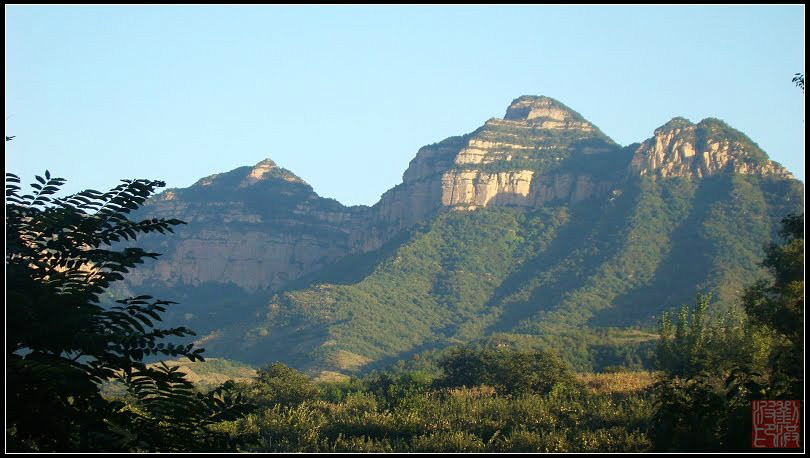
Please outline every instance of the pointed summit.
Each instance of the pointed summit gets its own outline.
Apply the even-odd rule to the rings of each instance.
[[[552,98],[544,96],[529,96],[525,95],[513,100],[506,112],[503,120],[516,120],[529,121],[533,123],[539,123],[547,121],[566,122],[574,121],[577,122],[587,122],[581,115],[560,102]]]
[[[257,163],[254,167],[265,166],[273,167],[277,167],[277,165],[273,160],[269,158],[265,158],[265,159]]]
[[[290,182],[296,182],[305,183],[302,179],[290,171],[286,169],[277,166],[277,165],[273,160],[266,158],[251,168],[248,174],[240,184],[240,187],[249,186],[257,182],[270,178],[275,178]]]
[[[232,189],[237,187],[242,188],[259,183],[282,180],[286,182],[295,183],[300,183],[309,186],[306,182],[287,169],[280,167],[272,160],[268,158],[259,162],[253,166],[245,166],[239,167],[228,172],[215,174],[202,178],[195,183],[191,188],[210,187]]]
[[[278,167],[275,162],[268,158],[261,161],[254,166],[251,170],[247,178],[248,179],[253,181],[257,181],[263,179],[267,175],[274,169]]]
[[[657,135],[664,132],[669,132],[677,129],[681,129],[688,128],[694,126],[692,122],[685,118],[681,117],[674,117],[669,121],[655,130],[653,134]]]

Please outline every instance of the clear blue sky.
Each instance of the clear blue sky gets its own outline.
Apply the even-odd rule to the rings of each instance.
[[[6,135],[17,135],[6,147],[6,171],[19,174],[26,182],[46,169],[68,180],[67,191],[89,188],[107,190],[123,178],[163,178],[170,187],[187,187],[202,177],[271,158],[309,182],[319,194],[349,204],[373,204],[385,190],[401,182],[402,174],[420,146],[472,131],[491,117],[502,117],[511,100],[523,94],[551,96],[572,107],[622,145],[650,138],[654,129],[677,115],[694,121],[715,116],[747,134],[775,159],[804,181],[804,95],[790,82],[795,72],[804,72],[804,5],[775,7],[390,7],[101,7],[5,6]]]

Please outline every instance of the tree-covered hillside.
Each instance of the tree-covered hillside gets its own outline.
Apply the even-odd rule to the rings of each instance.
[[[637,178],[608,195],[571,205],[544,206],[527,212],[505,207],[485,208],[470,212],[445,212],[375,252],[349,257],[273,296],[246,322],[237,323],[205,342],[212,353],[256,363],[279,360],[300,368],[351,373],[462,342],[478,341],[496,336],[520,346],[553,349],[580,371],[618,364],[645,366],[653,338],[648,333],[662,312],[692,301],[696,293],[714,292],[714,311],[735,307],[740,291],[763,273],[757,262],[762,258],[763,243],[774,238],[781,215],[802,210],[801,186],[785,180],[735,175],[721,175],[697,181],[680,178]]]
[[[421,148],[403,175],[403,182],[386,192],[374,206],[347,207],[319,195],[298,177],[269,160],[202,179],[190,188],[170,190],[145,204],[142,215],[181,219],[187,223],[172,240],[144,237],[145,247],[166,255],[127,278],[132,294],[144,289],[182,303],[167,314],[170,323],[194,328],[211,354],[254,364],[278,360],[313,373],[358,373],[417,356],[426,358],[454,344],[473,342],[484,346],[494,340],[518,348],[552,350],[578,370],[598,370],[609,365],[648,368],[655,336],[650,332],[663,312],[693,301],[696,294],[712,293],[711,314],[737,307],[742,289],[766,273],[759,264],[764,244],[774,240],[782,216],[804,212],[804,187],[748,137],[718,119],[708,118],[695,124],[684,118],[673,118],[642,142],[622,147],[574,110],[547,96],[524,96],[513,100],[502,119],[492,118],[475,131]]]

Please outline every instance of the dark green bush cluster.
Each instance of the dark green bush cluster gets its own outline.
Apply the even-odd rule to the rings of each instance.
[[[461,347],[452,351],[439,362],[445,374],[440,381],[441,385],[449,387],[473,387],[483,385],[494,387],[499,394],[521,394],[530,393],[547,394],[558,384],[574,384],[573,372],[555,355],[545,352],[525,352],[490,348],[478,350],[470,347]]]
[[[308,400],[317,398],[320,393],[319,388],[304,374],[281,363],[275,363],[258,371],[254,382],[243,385],[243,391],[246,399],[255,405],[263,407],[271,407],[277,405],[285,406],[296,405]]]

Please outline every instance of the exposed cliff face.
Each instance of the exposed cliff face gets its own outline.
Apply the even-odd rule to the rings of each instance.
[[[333,200],[319,197],[303,180],[269,160],[265,160],[252,167],[243,167],[226,173],[204,178],[190,188],[168,190],[150,201],[140,212],[149,216],[179,218],[189,224],[179,228],[173,237],[152,237],[145,239],[149,247],[163,254],[149,269],[136,269],[128,279],[133,286],[148,282],[171,286],[180,284],[195,286],[205,283],[232,283],[247,291],[275,289],[298,277],[344,256],[353,250],[352,229],[362,224],[368,207],[345,207]]]
[[[509,172],[488,173],[475,171],[448,172],[442,176],[442,204],[449,207],[471,210],[492,205],[502,205],[520,207],[536,207],[552,201],[579,202],[599,193],[608,191],[614,187],[615,183],[596,179],[592,176],[567,173],[548,175],[540,175],[531,170],[520,170]]]
[[[796,181],[745,176],[720,175],[697,180],[639,178],[623,183],[622,192],[576,205],[555,205],[525,213],[513,208],[483,208],[474,212],[450,211],[437,215],[410,236],[389,249],[341,262],[340,268],[318,273],[297,287],[272,296],[249,324],[207,344],[212,351],[259,364],[278,359],[312,372],[333,371],[348,374],[406,358],[424,348],[442,348],[451,343],[509,334],[553,336],[574,328],[579,336],[593,327],[652,326],[661,312],[694,299],[696,291],[712,291],[720,308],[737,303],[740,291],[762,274],[757,265],[762,244],[774,236],[780,217],[803,207]],[[571,348],[556,347],[564,356]],[[590,340],[602,349],[603,340]],[[571,358],[581,364],[586,358]],[[586,365],[579,370],[594,370]]]
[[[648,310],[638,304],[681,304],[698,292],[717,286],[728,304],[735,298],[745,271],[755,278],[761,244],[770,238],[780,217],[803,208],[803,186],[741,133],[712,118],[694,124],[682,118],[672,119],[641,144],[622,148],[575,111],[548,97],[521,97],[513,101],[502,119],[490,119],[476,131],[421,148],[403,175],[403,182],[386,192],[376,205],[348,207],[318,196],[306,182],[269,160],[208,177],[185,189],[171,189],[150,200],[134,217],[178,218],[188,223],[171,235],[139,238],[138,246],[164,255],[129,274],[129,286],[148,293],[169,287],[167,298],[181,303],[167,311],[169,325],[185,325],[200,333],[200,343],[216,354],[261,364],[278,359],[300,368],[351,372],[415,350],[480,337],[488,332],[545,333],[557,328],[623,325],[650,318],[660,310]],[[420,230],[406,235],[402,230],[424,222]],[[691,180],[650,178],[682,176]]]
[[[759,147],[744,135],[716,119],[706,119],[696,125],[683,118],[675,118],[655,131],[654,136],[642,143],[635,152],[629,168],[629,173],[637,175],[680,176],[691,178],[707,177],[721,173],[733,173],[749,175],[774,175],[792,179],[791,174],[779,164],[769,160]]]
[[[512,102],[502,119],[491,119],[474,132],[421,148],[403,175],[403,182],[385,193],[374,207],[346,207],[331,199],[320,198],[301,178],[269,161],[204,178],[190,188],[168,190],[153,200],[140,212],[145,215],[178,218],[187,222],[173,237],[147,238],[147,247],[165,255],[147,269],[136,269],[128,279],[133,286],[145,283],[167,285],[233,284],[247,291],[276,290],[347,255],[375,250],[398,233],[446,209],[469,210],[492,206],[531,208],[552,203],[572,203],[607,194],[622,186],[623,181],[639,175],[703,177],[726,173],[791,176],[785,169],[770,160],[750,139],[718,120],[708,119],[696,125],[678,117],[655,131],[654,136],[635,148],[622,148],[576,112],[549,97],[522,96]]]
[[[460,137],[452,137],[442,142],[422,148],[403,175],[403,183],[385,194],[377,205],[377,218],[390,225],[392,232],[406,228],[445,207],[468,210],[494,205],[532,207],[552,201],[576,202],[611,188],[615,178],[605,171],[578,170],[571,164],[599,156],[615,155],[621,148],[580,115],[556,100],[546,97],[525,96],[514,100],[507,110],[504,119],[491,119],[473,133]]]

